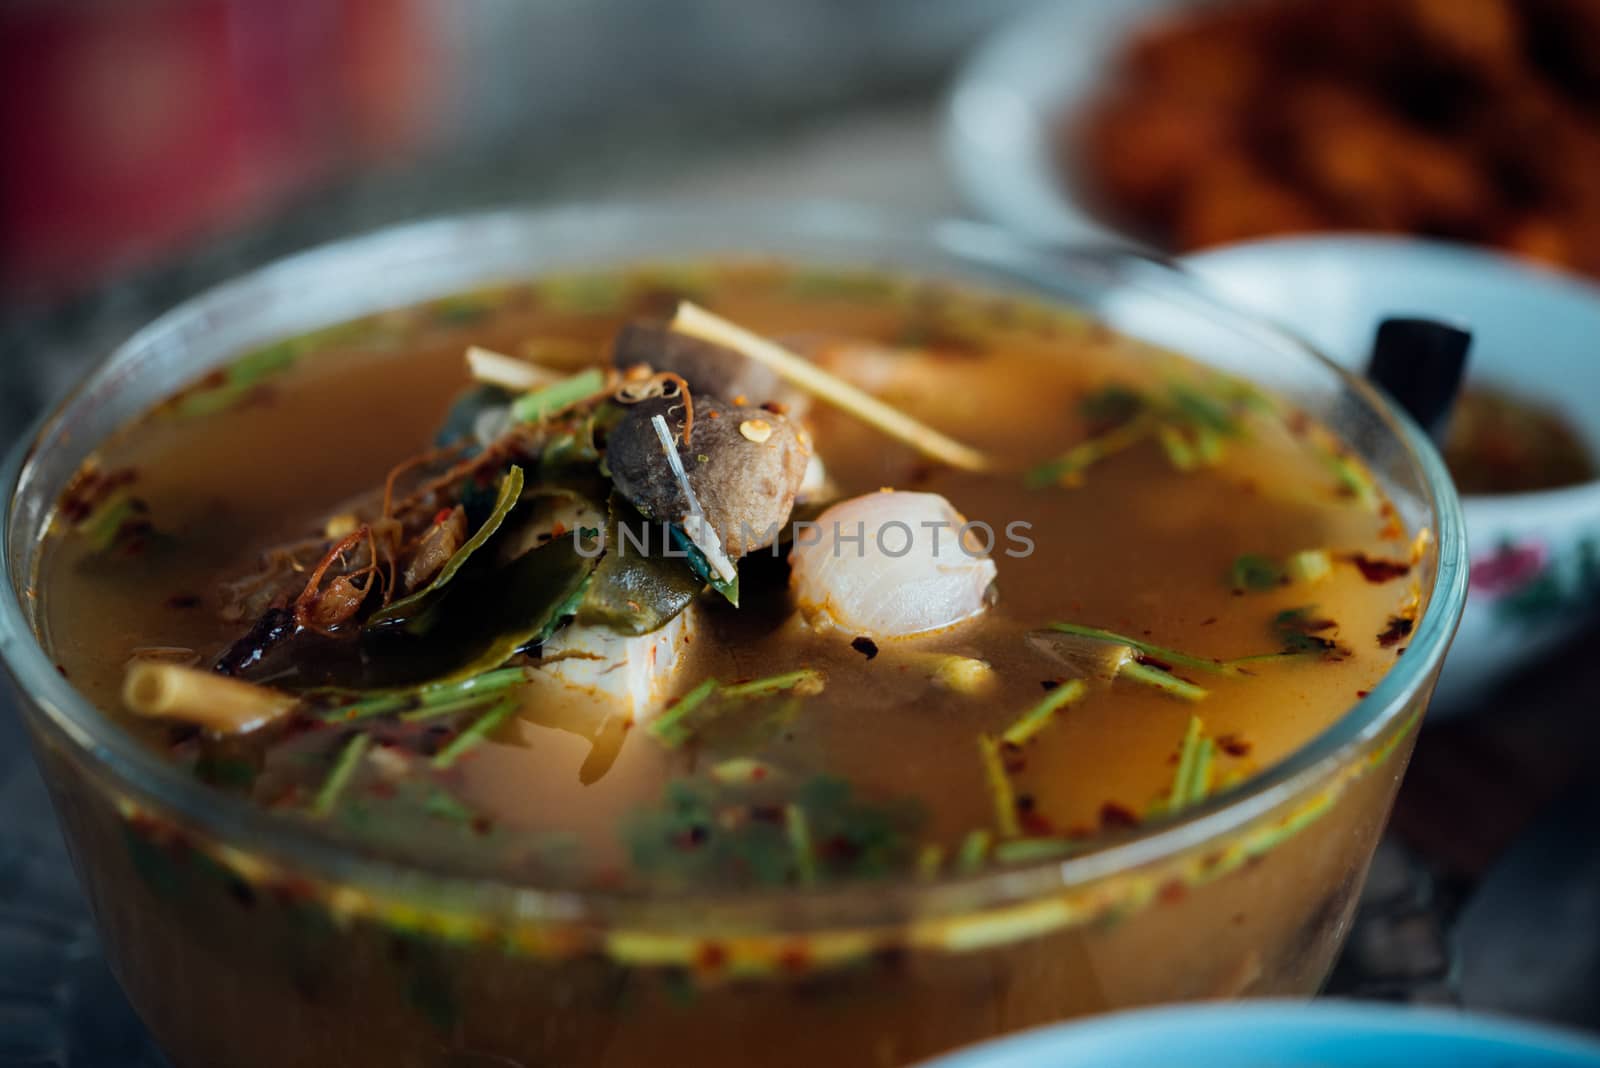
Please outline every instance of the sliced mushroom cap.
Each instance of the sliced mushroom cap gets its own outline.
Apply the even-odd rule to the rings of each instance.
[[[805,398],[789,387],[770,369],[754,362],[735,350],[672,330],[664,324],[644,321],[636,321],[623,325],[613,341],[612,362],[619,370],[645,363],[656,371],[675,373],[685,380],[693,394],[708,393],[723,397],[740,398],[753,405],[775,402],[791,408]]]
[[[736,558],[770,545],[788,519],[812,452],[808,437],[788,419],[760,408],[731,406],[707,395],[693,397],[694,415],[691,446],[682,448],[684,407],[680,398],[654,398],[633,405],[607,439],[607,462],[617,490],[645,516],[659,521],[680,522],[690,507],[670,467],[661,442],[650,420],[664,414],[695,496],[730,557]]]

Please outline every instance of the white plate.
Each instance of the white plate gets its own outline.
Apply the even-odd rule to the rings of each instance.
[[[1163,12],[1194,5],[1195,0],[1051,0],[1031,9],[1005,25],[979,47],[960,72],[947,103],[944,134],[946,157],[959,190],[977,212],[1017,233],[1033,239],[1080,243],[1130,240],[1101,223],[1070,196],[1053,163],[1053,132],[1061,117],[1081,109],[1102,85],[1133,30]]]

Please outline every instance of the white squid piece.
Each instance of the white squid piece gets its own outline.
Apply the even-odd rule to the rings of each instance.
[[[543,675],[560,684],[569,694],[588,696],[640,723],[648,719],[674,690],[677,672],[687,658],[687,649],[693,638],[696,605],[690,604],[667,624],[653,632],[638,636],[621,635],[606,627],[570,624],[556,632],[542,646]]]
[[[966,520],[943,496],[926,493],[883,491],[838,502],[820,515],[813,528],[799,527],[790,557],[790,583],[802,614],[815,626],[829,626],[878,639],[902,638],[944,629],[980,615],[987,608],[997,569],[974,532],[961,533]]]

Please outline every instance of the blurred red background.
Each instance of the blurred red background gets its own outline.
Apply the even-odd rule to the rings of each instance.
[[[376,164],[419,148],[434,127],[448,50],[435,46],[426,10],[409,0],[158,0],[139,3],[87,2],[0,4],[0,159],[0,281],[41,294],[94,282],[108,273],[145,263],[174,246],[258,213],[344,168]]]

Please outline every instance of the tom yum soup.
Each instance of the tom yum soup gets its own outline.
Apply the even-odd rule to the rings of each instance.
[[[1245,382],[1111,334],[1064,310],[910,278],[739,261],[552,278],[388,313],[269,346],[182,390],[104,443],[59,500],[38,579],[47,645],[69,680],[183,772],[365,858],[518,886],[706,903],[694,931],[543,918],[526,928],[320,882],[236,843],[203,842],[126,803],[127,835],[91,847],[131,854],[124,878],[104,910],[133,998],[182,1063],[257,1063],[281,1041],[239,1042],[234,1027],[292,1039],[312,1063],[469,1063],[680,1063],[744,1063],[759,1041],[779,1045],[761,1063],[895,1064],[1004,1029],[1137,1000],[1311,990],[1321,979],[1393,784],[1400,733],[1348,777],[1221,852],[1104,885],[1054,911],[804,931],[735,915],[740,903],[941,884],[1096,852],[1266,769],[1332,724],[1397,662],[1418,614],[1428,531],[1406,529],[1365,467],[1323,425]]]

